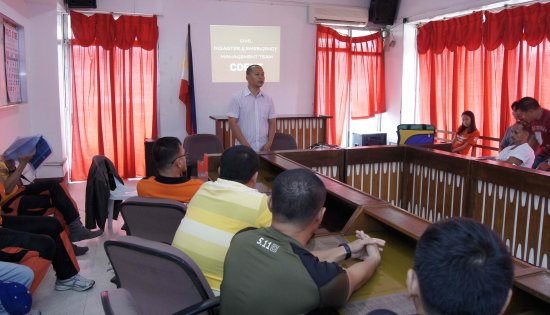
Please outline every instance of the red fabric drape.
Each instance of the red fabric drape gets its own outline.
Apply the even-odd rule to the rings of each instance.
[[[327,143],[341,145],[343,138],[344,125],[348,118],[351,105],[351,119],[359,119],[371,117],[375,114],[384,112],[386,108],[385,99],[384,66],[383,44],[380,33],[367,36],[353,38],[348,36],[342,35],[330,28],[318,25],[317,30],[316,63],[314,105],[314,114],[333,116],[327,123]]]
[[[481,134],[485,136],[502,137],[506,129],[513,121],[509,108],[513,101],[525,96],[536,97],[545,108],[545,102],[550,96],[550,80],[543,75],[548,72],[550,60],[549,40],[550,36],[550,4],[537,4],[503,10],[497,13],[485,12],[477,12],[460,18],[431,22],[419,28],[417,36],[417,47],[419,55],[419,70],[420,116],[422,122],[433,124],[439,129],[456,130],[460,123],[460,114],[465,110],[472,110],[476,116],[476,122]],[[485,150],[481,154],[488,155],[491,151]],[[495,143],[483,143],[490,146]]]
[[[100,154],[108,157],[112,160],[121,176],[125,178],[145,176],[145,155],[143,142],[147,138],[156,137],[156,104],[157,58],[156,45],[158,38],[158,30],[155,17],[122,16],[116,20],[110,15],[98,14],[88,17],[75,12],[71,12],[72,29],[75,37],[71,43],[72,61],[72,161],[70,175],[71,180],[85,180],[94,155]]]

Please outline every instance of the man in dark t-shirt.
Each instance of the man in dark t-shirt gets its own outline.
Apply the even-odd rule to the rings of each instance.
[[[546,171],[550,170],[550,110],[542,108],[536,99],[529,97],[525,97],[513,103],[512,108],[515,108],[515,113],[517,118],[530,123],[532,132],[534,136],[532,141],[538,146],[535,159],[532,168],[537,169],[546,170]]]
[[[221,314],[304,314],[318,309],[344,306],[352,292],[359,288],[372,276],[380,262],[380,254],[378,246],[384,246],[384,241],[369,237],[361,231],[356,232],[357,240],[331,249],[312,253],[305,249],[306,244],[320,224],[325,210],[324,205],[326,190],[321,180],[311,171],[303,169],[284,171],[274,181],[270,206],[273,218],[271,227],[244,231],[236,234],[232,241],[225,259],[223,281],[221,287]],[[351,257],[363,259],[345,270],[336,263]]]

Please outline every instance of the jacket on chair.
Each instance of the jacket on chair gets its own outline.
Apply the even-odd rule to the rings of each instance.
[[[120,177],[111,160],[104,156],[97,155],[93,157],[92,163],[89,170],[87,179],[85,209],[86,217],[85,224],[86,228],[91,229],[98,227],[104,229],[106,221],[108,217],[108,204],[111,190],[116,189],[115,177],[121,182],[123,182],[122,178]],[[116,219],[120,210],[121,201],[115,201],[113,212],[113,219]]]

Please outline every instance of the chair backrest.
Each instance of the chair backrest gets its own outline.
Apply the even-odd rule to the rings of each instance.
[[[186,158],[188,164],[196,164],[197,160],[202,160],[204,153],[210,154],[215,153],[223,153],[223,146],[221,142],[216,135],[210,134],[196,134],[194,135],[189,135],[184,139],[183,146],[186,152]]]
[[[189,256],[176,248],[169,245],[132,236],[123,236],[116,240],[109,240],[104,243],[104,247],[121,287],[130,292],[139,308],[145,314],[173,314],[187,307],[215,297],[202,273],[198,267]]]
[[[216,135],[210,134],[196,134],[194,135],[189,135],[184,139],[183,146],[186,152],[187,170],[187,176],[189,177],[198,175],[197,168],[197,161],[202,160],[204,154],[223,153],[223,145]]]
[[[183,203],[174,200],[157,198],[135,197],[130,197],[123,202],[121,206],[122,215],[127,226],[127,234],[144,238],[150,240],[171,244],[176,231],[180,223],[186,212],[187,206]]]
[[[297,148],[297,144],[295,139],[292,135],[283,133],[275,133],[275,134],[271,148],[271,150],[275,151],[278,150],[296,150]]]

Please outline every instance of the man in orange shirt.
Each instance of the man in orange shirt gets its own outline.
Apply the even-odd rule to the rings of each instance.
[[[188,180],[186,174],[187,169],[186,162],[185,151],[179,139],[175,137],[163,137],[156,140],[153,146],[153,158],[157,167],[158,175],[145,178],[139,181],[137,185],[137,191],[139,196],[145,197],[162,198],[171,199],[186,203],[190,201],[193,196],[203,183],[201,179],[194,179]]]

